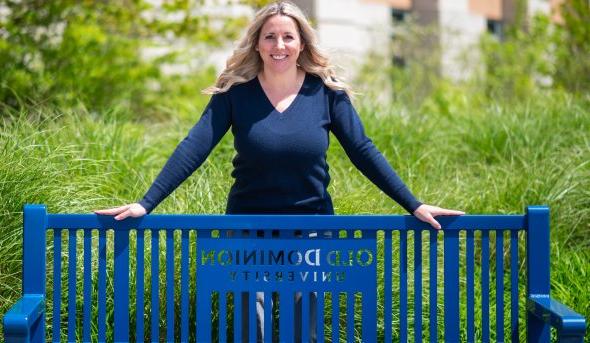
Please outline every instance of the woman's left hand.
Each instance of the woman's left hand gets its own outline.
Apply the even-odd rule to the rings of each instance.
[[[417,208],[413,213],[413,215],[422,221],[430,224],[437,230],[441,229],[441,225],[438,221],[433,218],[440,215],[462,215],[466,213],[462,211],[446,209],[435,206],[423,204]]]

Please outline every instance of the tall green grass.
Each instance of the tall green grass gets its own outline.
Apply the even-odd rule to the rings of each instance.
[[[545,204],[551,207],[552,295],[590,318],[590,288],[586,281],[590,272],[590,239],[586,236],[590,223],[590,99],[556,91],[538,91],[528,98],[506,103],[483,101],[463,87],[445,85],[419,107],[409,109],[401,102],[379,102],[368,96],[357,99],[356,104],[368,134],[417,196],[425,202],[464,210],[468,213],[522,213],[526,205]],[[134,120],[125,114],[115,111],[98,116],[84,112],[64,112],[47,109],[36,119],[28,112],[12,113],[2,125],[0,137],[0,250],[0,313],[4,313],[20,297],[22,230],[22,206],[26,203],[45,203],[50,212],[87,213],[94,209],[135,201],[143,195],[176,145],[198,118],[203,101],[199,108],[190,108],[193,114],[165,121]],[[223,213],[228,190],[231,185],[231,160],[234,153],[229,132],[204,165],[173,194],[157,208],[156,213]],[[404,213],[402,209],[382,193],[354,168],[333,136],[328,158],[332,180],[330,189],[337,214],[371,214]]]

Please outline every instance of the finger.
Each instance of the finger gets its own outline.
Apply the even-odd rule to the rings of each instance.
[[[438,230],[441,229],[441,226],[439,222],[435,220],[433,216],[429,213],[426,213],[424,217],[425,221],[431,225],[434,228]]]
[[[442,208],[432,212],[434,216],[443,215],[461,215],[465,214],[465,212],[456,210],[444,209],[442,209]]]
[[[116,215],[121,213],[127,210],[130,206],[128,205],[118,207],[109,209],[98,210],[94,211],[96,214],[105,215]]]
[[[115,220],[122,220],[130,216],[131,215],[131,211],[129,210],[127,210],[114,217]]]

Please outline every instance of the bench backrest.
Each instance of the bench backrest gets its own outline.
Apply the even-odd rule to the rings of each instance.
[[[438,217],[444,230],[436,231],[411,216],[317,216],[225,215],[153,215],[117,222],[110,217],[81,214],[47,214],[44,205],[27,205],[24,213],[23,294],[46,294],[48,334],[42,324],[38,336],[57,341],[64,335],[70,341],[98,336],[98,340],[130,341],[140,336],[149,339],[212,341],[239,340],[245,330],[251,342],[256,339],[256,291],[264,296],[265,337],[278,336],[280,341],[293,341],[295,307],[302,306],[302,341],[309,339],[310,320],[317,320],[317,341],[344,339],[348,341],[406,340],[413,335],[415,340],[473,341],[477,335],[484,341],[518,339],[524,322],[524,295],[549,295],[549,216],[547,207],[528,207],[525,215],[468,215],[457,217]],[[534,323],[527,328],[529,338],[538,334]],[[299,306],[295,299],[298,294],[301,299]],[[526,291],[519,283],[527,282]],[[247,327],[240,325],[246,319]]]

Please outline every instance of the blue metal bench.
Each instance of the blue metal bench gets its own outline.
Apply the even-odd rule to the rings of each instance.
[[[525,215],[470,215],[438,218],[444,229],[438,232],[411,216],[304,216],[154,215],[117,222],[110,217],[87,214],[47,214],[43,205],[26,205],[24,211],[23,277],[23,296],[4,316],[4,337],[7,342],[40,342],[48,340],[92,341],[188,341],[191,337],[199,342],[239,340],[246,331],[250,341],[256,341],[256,320],[249,320],[242,328],[242,309],[250,319],[255,318],[255,292],[263,292],[265,300],[265,340],[293,341],[295,308],[294,294],[301,291],[302,340],[310,339],[310,318],[317,318],[317,341],[406,341],[413,335],[415,341],[518,341],[526,322],[526,339],[530,342],[549,342],[551,327],[555,327],[558,340],[564,342],[583,342],[586,327],[585,318],[550,297],[549,210],[545,207],[528,207]],[[249,294],[243,310],[240,300],[246,290]],[[518,273],[525,260],[527,273]],[[314,317],[310,315],[310,307],[317,306]]]

